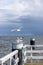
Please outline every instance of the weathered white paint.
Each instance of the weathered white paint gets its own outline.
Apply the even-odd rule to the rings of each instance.
[[[22,47],[24,48],[22,49],[30,48],[30,50],[25,50],[24,53],[25,58],[24,59],[25,61],[26,57],[28,58],[26,59],[31,59],[31,64],[32,62],[32,60],[35,59],[40,59],[38,60],[43,59],[43,54],[41,57],[41,53],[43,53],[43,49],[39,50],[41,49],[38,50],[34,49],[36,50],[32,50],[32,47],[39,48],[43,48],[43,45],[26,45]],[[40,54],[37,56],[36,54],[35,56],[32,54],[36,53]],[[29,56],[26,56],[26,55],[27,53],[31,55]],[[25,63],[25,62],[24,61],[24,63]]]
[[[10,59],[10,65],[11,65],[11,61],[12,61],[14,54],[16,56],[17,53],[18,55],[18,50],[14,51],[7,55],[2,58],[0,58],[0,64],[4,65],[2,64]],[[16,65],[19,61],[19,58],[18,57],[15,59]]]
[[[28,53],[43,53],[43,50],[31,50],[33,51],[29,50],[25,52]]]
[[[22,46],[24,45],[21,46],[23,47],[22,50],[23,48],[22,54],[23,52],[22,56],[23,55],[22,59],[24,60],[22,60],[24,64],[25,63],[27,62],[27,59],[31,59],[31,64],[32,62],[32,60],[34,59],[38,60],[36,59],[43,59],[43,56],[33,56],[33,53],[39,53],[37,54],[43,53],[43,49],[41,50],[32,50],[32,46],[40,48],[41,47],[43,47],[43,45],[31,45],[33,46],[29,45]],[[10,65],[11,65],[11,61],[12,61],[14,54],[15,56],[15,62],[14,60],[15,64],[16,65],[17,65],[19,61],[18,55],[16,54],[18,54],[18,50],[17,50],[13,52],[12,52],[4,57],[2,58],[0,58],[0,64],[4,65],[2,64],[7,61],[9,58],[10,60]],[[29,54],[30,52],[30,56],[26,56],[27,52]],[[26,50],[26,48],[30,48],[30,50]],[[20,49],[21,48],[17,47],[18,48]]]
[[[43,56],[32,56],[32,59],[43,59]],[[27,59],[31,59],[31,56],[27,56]]]
[[[43,47],[43,45],[24,45],[27,47]]]

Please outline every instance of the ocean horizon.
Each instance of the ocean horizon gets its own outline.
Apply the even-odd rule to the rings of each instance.
[[[0,36],[42,36],[43,34],[43,29],[42,31],[43,26],[39,26],[41,25],[39,23],[35,25],[35,23],[34,22],[30,24],[29,23],[29,22],[26,23],[22,25],[23,24],[19,23],[15,22],[17,23],[14,23],[10,24],[12,23],[8,24],[10,23],[6,24],[8,23],[1,25],[0,23]],[[20,24],[20,25],[19,26],[19,24]],[[38,24],[39,24],[39,25],[38,26]]]

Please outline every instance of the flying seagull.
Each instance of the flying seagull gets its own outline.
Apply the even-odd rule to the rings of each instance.
[[[20,27],[16,29],[11,29],[11,32],[18,31],[18,32],[21,31],[22,27]]]

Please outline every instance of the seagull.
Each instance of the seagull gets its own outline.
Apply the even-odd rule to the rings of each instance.
[[[17,29],[18,32],[22,30],[21,29]]]
[[[11,32],[17,31],[17,32],[21,31],[21,28],[23,27],[20,27],[16,29],[11,29]]]
[[[13,32],[17,29],[11,29],[11,32]]]

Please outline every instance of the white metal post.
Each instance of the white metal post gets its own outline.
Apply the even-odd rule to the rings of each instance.
[[[24,48],[22,48],[22,65],[24,65],[24,54],[23,51],[24,53]]]
[[[27,62],[25,60],[26,58],[26,47],[25,45],[22,49],[22,65],[25,65],[23,64]]]
[[[3,63],[1,64],[3,65]]]
[[[12,58],[10,58],[10,65],[12,65]]]
[[[0,65],[3,65],[3,63],[4,62],[0,61]]]
[[[32,62],[32,45],[31,47],[31,64]]]
[[[15,61],[18,57],[18,52],[15,56]],[[17,65],[19,64],[15,62],[16,64]]]
[[[18,53],[16,54],[15,55],[15,59],[19,58],[18,57]]]

